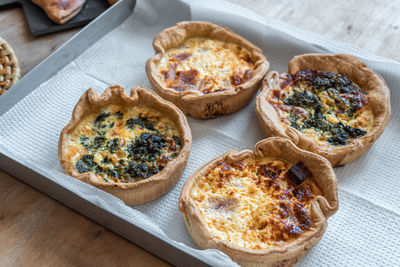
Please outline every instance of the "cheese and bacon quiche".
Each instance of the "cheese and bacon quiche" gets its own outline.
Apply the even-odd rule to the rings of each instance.
[[[254,151],[230,151],[204,165],[188,178],[182,190],[180,201],[180,209],[183,214],[190,234],[195,242],[201,249],[212,248],[219,249],[243,266],[290,266],[298,261],[321,239],[327,224],[326,219],[337,211],[338,205],[336,177],[329,161],[317,154],[299,149],[287,138],[273,137],[261,141],[255,145]]]
[[[382,78],[355,57],[347,55],[331,55],[308,54],[294,57],[290,62],[288,73],[280,75],[276,72],[270,72],[263,81],[262,90],[256,100],[256,110],[262,130],[266,136],[279,136],[289,138],[299,147],[319,154],[325,157],[335,166],[341,166],[358,158],[370,148],[374,142],[382,133],[390,117],[390,94],[389,89]]]
[[[176,26],[163,30],[154,39],[153,44],[156,54],[148,60],[146,66],[147,76],[157,92],[166,99],[174,103],[186,113],[193,117],[200,118],[212,118],[237,111],[249,103],[259,87],[261,80],[268,70],[269,64],[261,50],[253,44],[224,27],[207,22],[193,21],[191,22],[180,22]]]
[[[167,191],[177,182],[185,168],[191,145],[191,133],[184,114],[174,105],[164,100],[148,89],[141,87],[132,89],[130,96],[126,94],[123,88],[118,86],[110,86],[100,97],[93,89],[89,89],[80,99],[73,112],[72,119],[61,133],[59,143],[59,158],[65,173],[102,189],[120,198],[130,205],[143,203],[154,199]]]

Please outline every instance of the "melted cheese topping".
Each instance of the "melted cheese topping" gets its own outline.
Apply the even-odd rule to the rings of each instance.
[[[127,108],[114,105],[110,105],[100,112],[86,116],[72,132],[66,144],[64,154],[69,166],[81,173],[90,172],[94,173],[101,182],[134,182],[148,177],[161,171],[168,162],[177,156],[181,147],[180,134],[177,127],[173,121],[167,117],[162,115],[160,111],[144,106],[136,106]]]
[[[322,145],[345,145],[349,142],[368,133],[374,125],[374,119],[372,111],[369,106],[368,95],[345,76],[337,73],[308,70],[304,70],[292,75],[287,75],[281,78],[281,89],[272,90],[267,97],[268,102],[273,105],[283,125],[286,127],[290,126],[296,128],[304,134],[316,140]]]
[[[214,92],[230,90],[250,79],[254,66],[249,51],[238,45],[221,41],[202,38],[192,38],[187,40],[178,48],[169,49],[163,56],[158,65],[158,70],[164,77],[163,81],[166,87],[175,89],[181,91],[188,89],[197,90],[205,94]]]
[[[203,177],[197,180],[192,189],[190,196],[194,201],[209,230],[215,237],[248,249],[263,249],[275,246],[281,246],[299,236],[310,228],[312,224],[309,210],[311,200],[315,194],[320,194],[311,177],[308,178],[299,185],[295,185],[285,174],[289,168],[289,163],[275,159],[265,159],[259,162],[249,158],[242,161],[229,163],[222,161],[217,164]]]

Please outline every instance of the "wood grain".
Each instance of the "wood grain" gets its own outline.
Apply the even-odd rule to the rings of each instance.
[[[226,0],[230,2],[243,6],[267,18],[271,18],[281,20],[298,28],[318,33],[335,40],[348,43],[359,47],[378,55],[390,58],[400,62],[400,16],[396,15],[400,13],[400,1],[383,0],[379,1],[367,0],[368,1],[348,0],[333,1],[329,0],[309,0],[305,1],[285,0],[270,0],[266,1],[260,0]]]
[[[124,265],[143,266],[168,266],[168,264],[155,256],[93,222],[81,215],[5,173],[0,171],[0,266],[120,266]],[[361,3],[355,0],[342,0],[338,1],[316,0],[303,1],[289,0],[229,0],[229,1],[246,7],[268,18],[278,19],[303,29],[320,33],[329,38],[355,45],[379,55],[400,61],[400,15],[400,2],[385,0],[380,1],[366,0]],[[0,35],[12,45],[20,61],[24,75],[78,31],[78,29],[36,38],[31,36],[21,9],[16,8],[0,12]]]
[[[52,266],[56,265],[69,266],[120,266],[124,265],[131,266],[139,265],[160,266],[169,266],[164,261],[84,217],[65,206],[24,184],[0,170],[0,219],[0,266],[7,266]]]

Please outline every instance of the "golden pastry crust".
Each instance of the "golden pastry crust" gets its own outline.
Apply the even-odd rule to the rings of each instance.
[[[326,159],[316,154],[302,150],[297,147],[289,140],[285,138],[273,137],[261,141],[256,144],[253,151],[246,150],[241,152],[235,151],[230,151],[205,164],[196,171],[189,177],[184,186],[181,193],[179,207],[183,215],[190,234],[195,243],[202,249],[213,248],[218,249],[229,255],[232,259],[244,266],[291,266],[301,259],[321,238],[327,226],[327,218],[334,214],[338,208],[337,187],[337,183],[335,175],[331,165]],[[300,161],[308,168],[312,175],[312,179],[317,186],[319,194],[314,195],[309,206],[310,217],[312,222],[311,227],[300,235],[277,246],[271,246],[266,248],[252,249],[221,239],[210,231],[209,227],[192,195],[192,193],[198,182],[215,168],[221,161],[232,162],[239,162],[246,159],[262,160],[262,159],[271,157],[295,164]]]
[[[86,0],[32,0],[32,2],[42,8],[50,19],[58,24],[63,24],[70,20],[77,15],[83,6]]]
[[[147,76],[157,92],[164,98],[174,103],[186,113],[193,117],[205,119],[227,114],[232,113],[242,108],[249,103],[259,87],[261,80],[268,70],[269,64],[262,52],[259,48],[242,37],[236,34],[224,27],[207,22],[197,21],[191,21],[189,22],[180,22],[175,26],[164,30],[155,36],[153,46],[156,54],[147,61],[146,68]],[[239,84],[232,89],[204,94],[198,90],[188,89],[180,91],[172,88],[168,88],[165,84],[163,75],[159,72],[157,67],[165,54],[171,49],[180,47],[183,43],[192,38],[203,38],[209,40],[215,40],[230,44],[234,44],[248,51],[250,56],[250,60],[254,67],[251,74],[251,78],[238,82]]]
[[[367,101],[368,109],[372,110],[373,120],[368,127],[368,131],[362,136],[352,139],[346,145],[332,145],[326,142],[322,143],[317,140],[286,124],[281,121],[277,112],[268,100],[274,90],[281,91],[281,83],[279,74],[275,71],[271,72],[265,77],[261,88],[261,92],[257,97],[255,110],[259,121],[262,132],[266,136],[278,136],[288,138],[301,148],[321,155],[329,160],[334,167],[343,165],[357,159],[365,153],[382,133],[390,118],[391,111],[390,102],[390,91],[384,80],[376,73],[370,69],[365,64],[355,57],[343,54],[332,55],[316,54],[304,54],[293,58],[289,63],[288,70],[288,74],[292,75],[300,71],[309,69],[318,71],[338,73],[345,76],[367,94]]]
[[[58,149],[59,159],[65,173],[108,192],[123,200],[127,205],[132,205],[144,203],[152,200],[167,192],[176,184],[185,168],[190,150],[191,146],[191,134],[189,126],[183,113],[175,106],[171,103],[164,100],[147,88],[141,87],[133,88],[128,96],[122,87],[118,86],[109,86],[100,97],[93,89],[87,90],[76,105],[73,112],[71,121],[67,125],[62,131],[60,136]],[[132,109],[138,106],[158,110],[162,114],[172,120],[176,125],[180,134],[180,151],[175,157],[168,161],[161,171],[144,179],[132,182],[106,182],[102,180],[92,172],[86,172],[82,173],[78,171],[75,164],[71,164],[68,154],[69,146],[69,142],[73,133],[88,116],[100,114],[103,110],[112,105],[117,105],[126,109]]]
[[[13,49],[4,39],[0,38],[0,95],[2,95],[20,79],[21,75],[21,70],[19,65],[18,60]]]

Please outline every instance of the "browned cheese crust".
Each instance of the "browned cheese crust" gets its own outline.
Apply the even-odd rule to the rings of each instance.
[[[153,46],[156,54],[147,61],[146,68],[147,76],[157,92],[164,98],[174,103],[186,113],[193,117],[205,119],[232,113],[242,108],[249,103],[259,87],[261,80],[268,70],[269,63],[260,49],[242,37],[224,27],[207,22],[197,21],[181,22],[174,26],[164,30],[155,36]],[[200,44],[196,53],[184,53],[171,56],[168,60],[172,60],[168,70],[160,70],[160,62],[164,60],[170,51],[174,49],[183,49],[189,46],[193,40]],[[194,67],[187,66],[186,70],[178,70],[176,66],[189,60],[194,60],[194,54],[211,53],[206,46],[208,42],[218,46],[213,50],[215,56],[199,56],[207,61]],[[239,56],[222,64],[216,60],[225,58],[221,55],[229,50]],[[231,70],[230,78],[224,77],[223,83],[217,84],[221,77],[217,74],[220,70],[224,75]],[[234,62],[237,62],[238,69],[227,68],[227,64]],[[216,67],[210,71],[211,61]]]
[[[186,182],[181,193],[179,206],[184,218],[190,234],[195,243],[202,249],[214,248],[222,251],[227,254],[235,261],[244,266],[291,266],[300,260],[322,237],[327,225],[327,218],[336,212],[338,205],[336,177],[329,161],[319,155],[299,149],[287,138],[273,137],[261,141],[256,144],[253,151],[230,151],[205,164],[193,173]],[[289,169],[300,161],[309,173],[306,179],[297,182],[290,178]]]
[[[257,97],[255,110],[258,117],[261,129],[265,136],[278,136],[288,138],[301,148],[321,155],[329,160],[334,167],[346,164],[361,157],[373,144],[382,133],[390,118],[391,111],[390,102],[390,91],[383,78],[367,67],[365,63],[353,56],[341,54],[334,55],[314,54],[304,54],[293,58],[289,63],[288,74],[282,74],[272,71],[265,77],[261,88],[261,92]],[[306,127],[297,127],[300,121],[308,121],[312,117],[316,118],[316,106],[312,106],[308,111],[291,102],[288,96],[289,91],[288,80],[301,76],[305,72],[319,73],[323,79],[326,73],[338,76],[334,76],[335,81],[347,85],[339,89],[325,86],[323,99],[314,91],[314,96],[309,94],[311,100],[316,94],[324,107],[325,112],[324,122],[329,121],[327,128],[323,125],[313,128],[316,124]],[[288,117],[284,118],[283,114],[292,114],[296,113],[295,120],[299,120],[295,124]],[[328,109],[326,105],[328,100],[332,102]],[[310,133],[314,129],[318,130],[317,134]],[[321,81],[311,81],[310,83],[317,82]],[[349,87],[352,92],[348,92]]]
[[[86,0],[32,0],[32,2],[42,8],[46,13],[50,19],[58,24],[63,24],[70,20],[78,14],[84,4]]]
[[[74,109],[71,120],[60,134],[58,151],[59,159],[65,173],[108,192],[123,200],[128,205],[139,204],[150,201],[169,191],[176,184],[185,168],[190,150],[192,137],[185,115],[173,104],[164,100],[149,89],[142,87],[133,88],[128,96],[121,86],[109,86],[100,97],[93,89],[87,90],[80,99]]]

